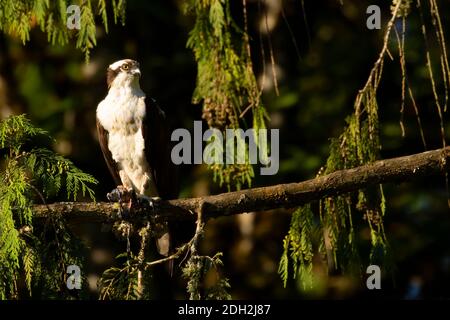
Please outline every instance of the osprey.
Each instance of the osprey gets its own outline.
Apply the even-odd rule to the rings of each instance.
[[[169,199],[177,195],[171,164],[168,136],[164,113],[153,99],[145,100],[146,96],[139,86],[139,79],[141,74],[138,62],[130,59],[125,59],[112,63],[107,70],[107,83],[109,91],[105,99],[99,103],[96,112],[97,128],[100,145],[109,170],[117,186],[116,192],[120,195],[129,194],[135,194],[139,197],[143,197],[151,201],[161,198]],[[167,256],[170,250],[170,236],[167,231],[156,243],[160,254]],[[129,201],[129,210],[132,206],[132,200]]]

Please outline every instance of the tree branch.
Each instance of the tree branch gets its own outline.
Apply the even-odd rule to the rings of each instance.
[[[377,184],[407,181],[446,172],[449,168],[448,164],[450,160],[450,147],[392,159],[377,161],[373,163],[351,169],[337,171],[328,175],[297,183],[281,184],[272,186],[255,188],[209,196],[195,198],[161,201],[154,210],[148,213],[157,220],[165,220],[196,219],[196,213],[200,207],[205,219],[222,216],[227,216],[247,212],[259,211],[277,208],[291,208],[329,196],[333,196],[346,193]],[[63,202],[45,205],[34,205],[35,218],[44,218],[53,212],[62,214],[73,223],[80,222],[101,222],[117,220],[119,208],[118,203],[68,202]],[[137,218],[143,218],[141,213]]]

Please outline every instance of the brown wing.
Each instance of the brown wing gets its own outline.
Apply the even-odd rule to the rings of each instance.
[[[168,200],[173,199],[178,196],[178,185],[176,169],[171,160],[170,151],[170,144],[168,126],[166,121],[164,112],[159,107],[154,100],[150,98],[146,103],[146,116],[143,122],[142,129],[145,142],[145,153],[148,164],[149,163],[160,198]],[[166,233],[156,241],[158,251],[161,255],[168,256],[173,250],[177,242],[173,233],[177,233],[172,224],[167,224],[168,233]],[[172,275],[173,269],[173,259],[168,264],[169,273]]]
[[[97,117],[96,122],[97,126],[97,130],[100,146],[109,170],[117,186],[122,184],[121,181],[117,164],[113,159],[110,151],[108,148],[108,140],[109,134],[107,130],[105,130],[103,126],[102,126]]]
[[[176,169],[171,160],[170,151],[171,153],[168,126],[166,121],[164,113],[152,98],[146,100],[146,116],[143,122],[142,129],[145,142],[145,153],[147,161],[150,166],[160,198],[168,200],[178,196],[178,185]]]

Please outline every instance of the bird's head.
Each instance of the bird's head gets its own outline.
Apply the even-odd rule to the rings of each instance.
[[[139,78],[141,74],[139,67],[139,63],[137,61],[129,59],[124,59],[115,62],[110,65],[107,70],[107,80],[108,88],[114,85],[139,85]]]

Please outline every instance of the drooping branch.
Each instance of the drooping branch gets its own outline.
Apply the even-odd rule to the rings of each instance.
[[[184,219],[196,220],[196,211],[201,207],[205,219],[242,213],[279,208],[292,208],[322,198],[346,193],[377,184],[407,181],[422,177],[429,176],[445,172],[449,168],[450,156],[450,147],[391,159],[377,161],[373,163],[351,169],[337,171],[331,174],[302,182],[285,184],[248,189],[240,191],[202,197],[162,201],[149,213],[157,219],[167,219],[171,220]],[[34,205],[35,218],[43,218],[53,213],[63,214],[70,222],[103,222],[117,219],[118,203],[68,202],[62,202],[46,205]]]

